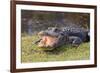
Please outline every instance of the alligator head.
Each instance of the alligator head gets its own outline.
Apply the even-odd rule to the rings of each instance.
[[[45,47],[48,48],[46,47],[54,48],[56,44],[57,44],[59,40],[58,35],[59,37],[59,33],[57,33],[58,29],[54,28],[50,29],[50,28],[44,31],[40,31],[38,34],[38,35],[41,39],[39,43],[38,42],[38,47]]]

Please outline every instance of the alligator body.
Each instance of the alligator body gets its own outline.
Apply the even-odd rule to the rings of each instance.
[[[89,41],[89,37],[91,37],[87,34],[89,34],[89,31],[82,28],[79,28],[65,27],[60,28],[54,27],[50,28],[46,29],[48,30],[41,31],[37,34],[42,37],[41,38],[41,39],[38,44],[39,47],[50,47],[55,48],[61,46],[65,44],[71,44],[75,46],[77,46],[81,44],[82,42]],[[42,46],[39,46],[40,45]]]
[[[66,28],[62,28],[62,32],[64,32],[70,36],[68,37],[73,36],[80,38],[83,42],[88,41],[89,41],[89,37],[90,37],[88,34],[89,32],[90,31],[82,28],[76,28],[72,27],[74,28],[70,27],[72,28],[68,27],[64,27]]]

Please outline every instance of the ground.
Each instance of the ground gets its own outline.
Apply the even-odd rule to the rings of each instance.
[[[73,60],[85,60],[89,59],[90,55],[90,44],[89,42],[85,43],[83,43],[78,47],[73,47],[70,45],[64,45],[60,47],[53,50],[48,50],[52,48],[38,48],[36,44],[32,44],[33,41],[33,43],[39,38],[35,35],[32,36],[22,36],[21,41],[22,39],[21,44],[22,45],[21,48],[22,49],[21,52],[22,50],[21,54],[21,58],[22,62],[26,63],[37,62],[41,62],[56,61],[66,61],[70,60],[68,61]]]

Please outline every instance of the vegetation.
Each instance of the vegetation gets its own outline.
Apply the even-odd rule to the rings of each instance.
[[[28,36],[23,36],[22,39],[22,53],[21,51],[22,56],[21,59],[22,57],[22,62],[28,63],[29,61],[29,63],[32,62],[41,62],[56,61],[61,61],[76,60],[85,60],[89,59],[90,53],[89,41],[88,43],[84,43],[82,44],[78,47],[73,47],[70,45],[64,45],[58,48],[51,50],[49,49],[51,48],[38,48],[36,44],[33,43],[39,38],[35,35],[31,36],[26,35]]]
[[[21,29],[22,31],[20,32],[25,33],[23,32],[28,33],[30,33],[31,30],[32,33],[36,33],[35,32],[47,29],[49,27],[56,27],[54,26],[59,27],[66,27],[68,26],[79,27],[87,29],[89,29],[90,25],[89,26],[90,22],[90,14],[88,13],[82,13],[68,12],[55,12],[41,11],[24,10],[22,10],[21,15],[22,19],[21,17],[21,24],[22,22],[21,27],[22,25]]]

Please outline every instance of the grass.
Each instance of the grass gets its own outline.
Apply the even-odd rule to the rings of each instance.
[[[21,54],[21,58],[22,62],[26,63],[35,62],[41,62],[56,61],[61,61],[76,60],[85,60],[89,59],[90,53],[90,49],[89,42],[87,43],[83,43],[78,47],[74,47],[70,45],[64,45],[60,47],[53,50],[48,50],[50,51],[44,50],[49,48],[38,48],[37,45],[31,43],[37,40],[38,38],[38,37],[34,35],[35,36],[23,36],[22,39],[22,45],[21,48],[22,48],[21,52],[22,50]]]

